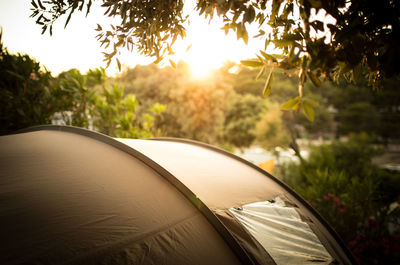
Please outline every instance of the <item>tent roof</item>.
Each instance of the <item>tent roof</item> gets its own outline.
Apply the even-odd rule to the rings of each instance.
[[[125,139],[117,139],[126,144],[150,158],[171,173],[198,196],[211,210],[226,209],[239,206],[253,202],[263,201],[271,199],[279,195],[287,193],[284,188],[272,179],[266,176],[257,170],[240,161],[225,154],[187,141],[186,142],[173,139],[159,139],[151,141],[147,140]]]
[[[18,264],[33,260],[46,264],[69,263],[95,264],[100,260],[111,263],[124,260],[154,264],[255,264],[274,264],[271,258],[255,240],[244,231],[242,227],[229,216],[228,209],[250,203],[269,200],[279,195],[294,204],[300,214],[312,223],[314,231],[334,257],[349,264],[352,258],[335,234],[311,207],[295,193],[263,170],[222,150],[196,142],[174,139],[143,140],[115,139],[83,129],[63,126],[41,126],[29,130],[25,133],[0,137],[0,201],[1,227],[8,227],[1,235],[4,243],[0,264]]]

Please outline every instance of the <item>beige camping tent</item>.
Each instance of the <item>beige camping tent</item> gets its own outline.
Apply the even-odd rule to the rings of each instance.
[[[0,137],[0,215],[1,230],[0,264],[355,264],[354,260],[336,235],[314,210],[298,195],[279,181],[261,169],[231,154],[208,145],[181,139],[156,139],[148,140],[126,139],[115,139],[90,131],[73,127],[59,126],[40,126],[17,134]]]

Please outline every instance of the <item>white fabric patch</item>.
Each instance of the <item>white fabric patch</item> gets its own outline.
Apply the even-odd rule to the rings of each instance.
[[[334,260],[311,229],[308,224],[301,220],[300,216],[294,208],[286,206],[283,200],[278,197],[272,201],[258,202],[245,205],[239,208],[228,209],[242,224],[250,233],[266,250],[278,265],[303,264],[313,264],[329,264]]]

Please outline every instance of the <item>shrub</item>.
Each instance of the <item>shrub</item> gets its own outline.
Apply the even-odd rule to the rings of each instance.
[[[331,225],[346,242],[360,264],[394,264],[398,260],[400,247],[398,238],[399,232],[400,209],[396,203],[389,207],[390,203],[396,201],[399,195],[400,185],[400,173],[391,173],[379,168],[372,162],[372,158],[381,152],[372,145],[372,139],[365,134],[352,135],[347,141],[335,141],[329,144],[312,148],[309,157],[299,164],[291,163],[280,167],[282,178],[308,201]]]

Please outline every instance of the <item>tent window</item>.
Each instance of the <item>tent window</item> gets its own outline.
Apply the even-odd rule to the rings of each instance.
[[[273,200],[264,202],[251,203],[238,208],[228,209],[241,223],[249,232],[265,249],[271,256],[278,265],[283,264],[331,264],[334,260],[311,229],[308,224],[301,220],[300,216],[293,207],[287,207],[282,199],[278,197]]]

